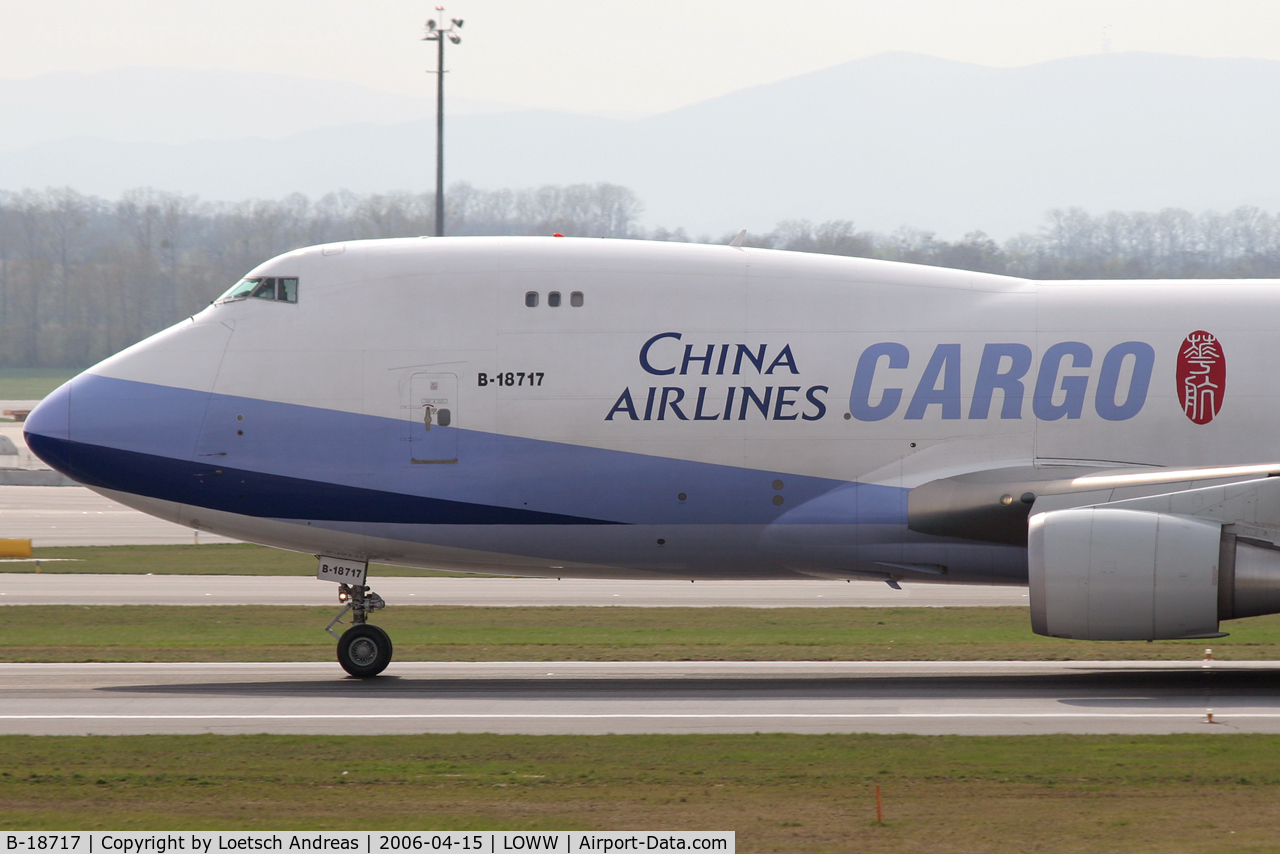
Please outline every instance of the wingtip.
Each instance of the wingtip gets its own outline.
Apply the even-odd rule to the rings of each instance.
[[[742,229],[738,233],[730,242],[728,245],[734,248],[742,248],[743,242],[747,232],[746,229]]]

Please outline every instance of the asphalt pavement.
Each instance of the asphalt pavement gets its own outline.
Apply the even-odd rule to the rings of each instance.
[[[1280,666],[1272,662],[557,662],[467,663],[393,662],[383,677],[365,681],[347,678],[335,663],[149,664],[0,664],[0,733],[41,734],[227,733],[380,734],[435,732],[482,732],[538,734],[689,733],[780,731],[801,733],[856,732],[983,735],[1066,733],[1280,733]]]
[[[901,591],[875,581],[710,581],[706,582],[459,577],[372,577],[369,584],[393,607],[420,605],[525,606],[574,605],[652,607],[906,607],[1025,606],[1028,601],[1026,588],[971,585],[902,584]],[[0,568],[22,568],[17,572],[0,573],[0,605],[241,605],[334,605],[338,585],[312,577],[34,573],[34,561],[0,561]]]

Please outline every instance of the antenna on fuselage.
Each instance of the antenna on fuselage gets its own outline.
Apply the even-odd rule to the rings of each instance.
[[[738,233],[730,242],[728,245],[734,248],[742,248],[744,239],[747,233],[746,229],[742,229]]]

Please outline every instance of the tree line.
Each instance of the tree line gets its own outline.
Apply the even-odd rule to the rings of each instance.
[[[0,367],[83,368],[200,309],[262,260],[300,246],[350,239],[425,235],[434,233],[434,194],[330,194],[314,201],[302,195],[225,204],[147,188],[133,189],[114,202],[63,188],[0,193]],[[1091,214],[1079,209],[1051,210],[1038,230],[999,243],[978,231],[951,242],[925,231],[906,228],[887,234],[857,229],[852,221],[782,221],[768,234],[749,235],[745,245],[902,261],[1044,279],[1097,278],[1280,277],[1280,216],[1244,206],[1226,214],[1179,211]],[[638,222],[643,207],[631,189],[603,183],[512,190],[485,190],[457,183],[446,196],[446,220],[451,234],[490,235],[545,234],[724,243],[733,235],[689,237],[683,229],[644,229]]]
[[[361,195],[338,191],[315,201],[297,193],[282,199],[221,203],[145,188],[131,190],[113,202],[64,188],[0,193],[0,367],[85,367],[201,309],[258,263],[299,246],[353,239],[434,234],[434,194],[396,193]],[[446,219],[451,233],[481,235],[565,233],[613,237],[638,237],[639,202],[628,188],[603,183],[518,190],[484,191],[459,183],[446,196]]]
[[[955,241],[944,241],[931,232],[906,227],[889,234],[857,230],[851,221],[835,220],[817,224],[802,220],[781,221],[771,233],[744,240],[746,245],[901,261],[1039,279],[1259,278],[1280,278],[1280,215],[1245,206],[1226,213],[1206,212],[1199,215],[1172,207],[1158,212],[1111,212],[1095,216],[1079,208],[1050,210],[1038,231],[1013,236],[1002,245],[978,230]]]

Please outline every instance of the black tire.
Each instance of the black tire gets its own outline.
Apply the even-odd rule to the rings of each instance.
[[[353,626],[343,633],[337,644],[337,658],[343,669],[352,676],[359,678],[374,678],[386,669],[392,658],[393,650],[392,643],[386,632],[374,625],[365,624]]]

